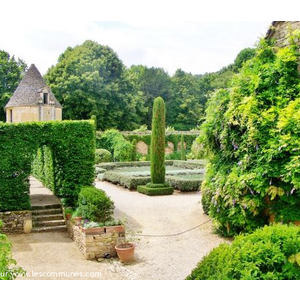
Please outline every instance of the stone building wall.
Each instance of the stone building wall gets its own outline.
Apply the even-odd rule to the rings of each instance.
[[[284,47],[288,45],[288,36],[289,32],[296,30],[300,30],[300,21],[274,21],[270,30],[268,31],[267,36],[268,39],[275,39],[277,43],[275,43],[277,47]],[[299,39],[298,45],[300,46],[300,41]]]
[[[7,123],[18,123],[22,122],[41,121],[48,121],[57,120],[61,121],[62,119],[62,109],[60,108],[56,108],[53,106],[23,106],[18,107],[11,107],[6,109],[6,117]]]
[[[30,233],[32,228],[32,216],[31,211],[16,211],[14,212],[1,212],[0,215],[0,219],[2,220],[3,224],[1,231],[2,232],[6,234],[15,234],[26,233]]]

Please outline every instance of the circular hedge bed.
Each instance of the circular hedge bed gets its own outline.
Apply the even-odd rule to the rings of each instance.
[[[187,278],[189,280],[284,280],[282,279],[293,280],[300,279],[300,228],[292,225],[291,226],[278,224],[266,227],[256,230],[253,234],[237,236],[231,245],[223,244],[212,250],[198,265]]]

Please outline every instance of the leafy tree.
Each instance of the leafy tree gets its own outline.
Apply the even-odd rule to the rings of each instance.
[[[19,84],[27,68],[27,66],[24,61],[20,60],[21,59],[16,60],[13,55],[12,57],[6,52],[0,49],[0,121],[5,121],[5,113],[4,108],[7,103],[11,97],[13,93]]]
[[[156,97],[161,97],[165,100],[167,109],[167,119],[171,124],[172,114],[171,110],[169,110],[169,106],[171,106],[172,96],[172,89],[170,76],[161,68],[155,68],[153,67],[149,68],[145,66],[140,65],[136,66],[132,66],[129,71],[132,75],[133,80],[136,87],[136,92],[140,92],[139,96],[143,99],[144,105],[147,111],[145,118],[141,124],[147,124],[148,128],[151,128],[152,115],[153,101]]]
[[[201,100],[201,86],[199,83],[199,78],[183,71],[179,68],[171,79],[172,83],[173,99],[169,104],[169,115],[170,119],[169,122],[178,130],[188,130],[198,125],[200,117],[204,115],[204,105]]]
[[[234,61],[234,68],[237,70],[241,69],[241,68],[246,61],[254,57],[255,55],[255,49],[253,48],[246,48],[242,50],[241,50]]]
[[[137,110],[140,98],[133,94],[133,86],[130,80],[123,64],[116,54],[111,48],[104,46],[92,41],[86,41],[81,45],[72,48],[70,47],[59,57],[57,65],[50,68],[45,76],[47,82],[63,106],[63,115],[64,119],[88,119],[93,115],[97,116],[97,127],[102,130],[114,127],[124,130],[133,128],[139,125],[142,121]]]

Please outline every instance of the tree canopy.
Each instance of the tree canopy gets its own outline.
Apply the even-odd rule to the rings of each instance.
[[[7,103],[20,82],[22,77],[27,69],[27,65],[21,59],[17,59],[13,56],[11,57],[6,51],[0,50],[0,121],[5,121],[5,113],[4,108]]]
[[[107,46],[103,46],[93,41],[86,41],[81,45],[72,48],[70,47],[59,57],[57,65],[51,67],[45,76],[45,78],[57,98],[63,106],[63,119],[87,119],[94,115],[97,117],[97,127],[102,130],[109,128],[116,128],[124,130],[133,128],[141,124],[141,112],[143,112],[143,104],[139,103],[140,98],[133,94],[133,86],[127,75],[125,67],[114,51]]]

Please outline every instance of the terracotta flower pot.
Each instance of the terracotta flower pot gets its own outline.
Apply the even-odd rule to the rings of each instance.
[[[66,215],[66,219],[69,220],[71,219],[72,214],[71,213],[67,213]]]
[[[73,217],[73,219],[72,219],[75,224],[78,225],[79,225],[83,218],[81,217]]]
[[[134,255],[135,245],[132,243],[124,243],[115,246],[115,249],[119,258],[122,263],[127,263],[133,260]]]

